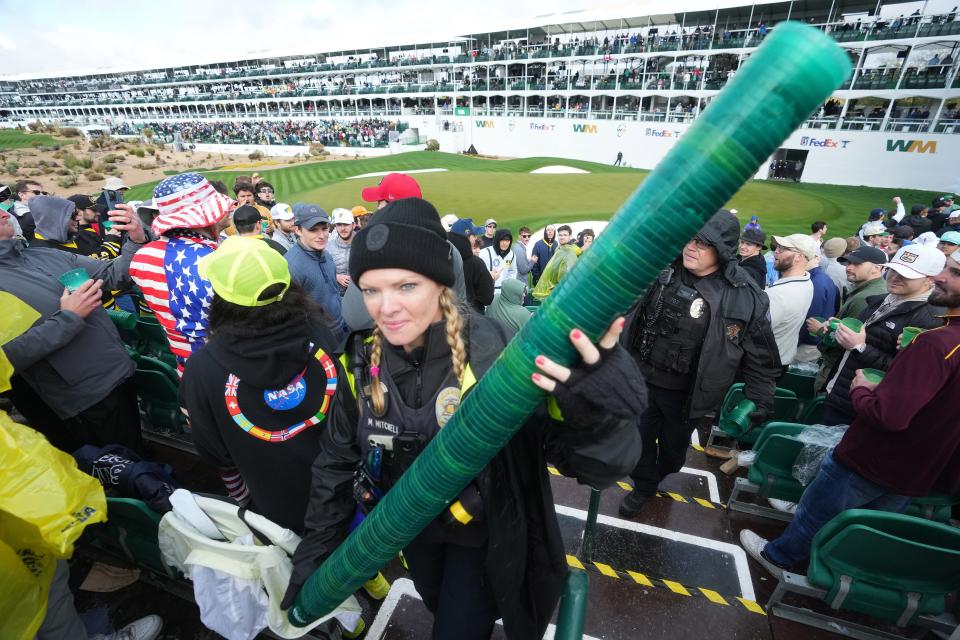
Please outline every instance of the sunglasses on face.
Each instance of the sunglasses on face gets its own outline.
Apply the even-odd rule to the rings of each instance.
[[[40,190],[28,190],[22,193],[31,193],[37,196],[42,195],[49,195],[48,192]]]
[[[259,193],[263,194],[264,193],[274,193],[274,190],[272,189],[266,188],[268,189],[263,189],[259,190]]]
[[[521,234],[520,237],[522,239],[528,239],[532,236],[529,234]]]

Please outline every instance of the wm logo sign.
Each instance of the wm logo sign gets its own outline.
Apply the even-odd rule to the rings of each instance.
[[[494,128],[494,122],[489,120],[476,120],[475,123],[477,128]]]
[[[888,140],[886,142],[886,151],[891,152],[918,153],[925,153],[936,154],[937,141],[905,140]]]
[[[595,134],[598,133],[598,129],[597,125],[573,124],[573,131],[575,132]]]

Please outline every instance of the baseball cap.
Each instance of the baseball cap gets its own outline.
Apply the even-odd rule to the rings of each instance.
[[[885,209],[881,208],[876,208],[870,211],[868,218],[869,221],[877,221],[883,218],[887,213]]]
[[[942,271],[945,265],[945,255],[934,246],[913,244],[901,248],[886,266],[906,278],[913,279],[936,276]]]
[[[823,254],[828,258],[838,258],[842,256],[847,247],[846,239],[837,237],[836,238],[832,238],[823,243]]]
[[[205,256],[198,261],[198,274],[210,282],[216,294],[228,302],[245,307],[258,307],[265,306],[280,300],[288,289],[290,284],[290,275],[286,260],[280,253],[258,238],[233,236],[224,241],[217,250]],[[281,283],[283,287],[279,294],[260,300],[261,294],[268,288]]]
[[[350,210],[343,208],[336,208],[332,211],[331,218],[333,224],[348,224],[352,225],[354,221],[354,217]]]
[[[867,222],[862,227],[862,233],[865,238],[870,236],[879,235],[889,235],[889,233],[882,222]]]
[[[326,212],[318,205],[302,203],[297,203],[293,206],[294,224],[302,228],[310,229],[318,224],[323,223],[329,223],[330,219]]]
[[[284,203],[277,203],[270,210],[271,217],[275,220],[291,220],[295,217],[289,204]]]
[[[246,225],[259,223],[263,219],[259,210],[250,205],[243,205],[234,210],[233,215],[233,220],[234,224]]]
[[[960,209],[955,209],[957,210],[952,210],[949,214],[948,218],[951,218],[960,217]]]
[[[485,227],[491,225],[497,226],[497,222],[494,218],[490,218],[485,221],[484,226]]]
[[[899,225],[893,228],[893,237],[900,239],[909,239],[913,238],[915,232],[914,232],[913,228],[907,225]]]
[[[919,236],[914,239],[914,244],[928,245],[935,246],[939,241],[939,239],[933,231],[929,231],[923,233]]]
[[[69,201],[73,202],[77,209],[92,209],[95,207],[95,203],[89,196],[81,194],[73,195],[67,198]]]
[[[875,247],[863,245],[853,251],[845,256],[840,257],[836,260],[840,263],[861,264],[865,262],[882,265],[887,263],[887,254],[883,251]]]
[[[768,246],[765,246],[766,234],[758,228],[754,227],[746,227],[743,232],[740,239],[743,241],[757,245],[761,247],[761,249],[766,250]]]
[[[467,237],[471,235],[478,235],[483,233],[483,227],[475,227],[471,218],[461,218],[454,223],[450,228],[450,232],[459,234]]]
[[[932,201],[931,207],[934,208],[941,208],[947,206],[945,201],[941,198],[937,198]]]
[[[362,216],[369,215],[371,212],[364,207],[359,205],[352,208],[351,212],[355,219]]]
[[[813,238],[805,234],[792,234],[786,237],[774,236],[778,246],[794,249],[800,252],[810,261],[817,256],[819,252],[819,245]]]
[[[446,214],[441,218],[441,222],[446,230],[449,232],[454,223],[459,219],[455,214]]]
[[[118,177],[114,176],[110,176],[106,178],[103,187],[104,190],[110,190],[114,191],[122,189],[126,189],[130,188]]]
[[[407,175],[399,173],[392,173],[383,177],[379,185],[363,189],[361,196],[364,201],[373,202],[386,201],[390,202],[401,199],[413,197],[422,198],[422,192],[420,186],[414,179]]]
[[[951,243],[949,244],[960,245],[960,232],[954,231],[949,231],[944,233],[940,238],[940,242]]]

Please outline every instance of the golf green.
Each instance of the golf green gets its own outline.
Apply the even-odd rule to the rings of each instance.
[[[608,219],[649,172],[587,162],[545,157],[510,160],[485,159],[439,152],[411,152],[377,158],[318,162],[259,172],[276,188],[278,201],[292,203],[300,201],[317,203],[329,212],[336,207],[350,208],[361,203],[360,190],[380,182],[380,176],[346,179],[368,173],[430,169],[447,169],[443,171],[415,174],[426,196],[442,214],[452,213],[462,217],[472,217],[477,224],[492,216],[503,226],[516,227],[523,224],[536,228],[548,222]],[[893,209],[892,196],[901,196],[907,208],[916,203],[929,203],[937,194],[932,192],[770,181],[750,181],[734,197],[727,207],[737,209],[741,222],[746,223],[752,215],[758,215],[763,229],[769,234],[809,233],[809,223],[821,219],[829,224],[829,236],[852,235],[865,220],[870,210],[879,207]],[[559,164],[591,172],[587,174],[530,174],[533,169]],[[203,171],[208,178],[222,181],[230,188],[238,175],[250,175],[251,171]],[[154,183],[133,187],[126,199],[149,199]],[[662,215],[674,215],[668,208]]]

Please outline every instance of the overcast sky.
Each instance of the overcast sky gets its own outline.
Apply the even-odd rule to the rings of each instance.
[[[246,53],[281,50],[309,53],[353,47],[367,47],[452,37],[475,30],[528,23],[533,16],[595,6],[591,0],[472,0],[451,2],[416,0],[178,0],[81,0],[0,0],[0,9],[7,19],[0,37],[0,75],[81,71],[111,68],[135,69],[182,63],[210,62]]]

